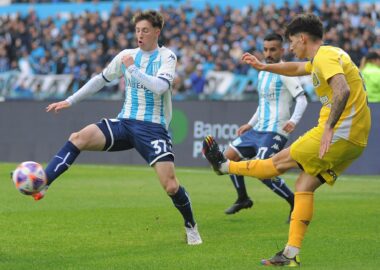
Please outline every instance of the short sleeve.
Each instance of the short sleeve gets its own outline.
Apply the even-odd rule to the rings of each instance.
[[[327,50],[317,58],[314,64],[315,69],[319,71],[319,72],[323,77],[325,81],[326,81],[332,77],[337,74],[344,74],[344,71],[342,65],[342,60],[341,58],[342,56],[338,51],[330,49],[331,50]]]
[[[312,71],[312,65],[310,61],[307,61],[305,64],[305,70],[307,73],[311,73]]]

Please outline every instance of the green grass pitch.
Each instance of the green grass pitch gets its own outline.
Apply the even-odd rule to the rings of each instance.
[[[36,202],[16,190],[8,177],[15,164],[0,164],[1,193],[0,210],[0,269],[147,269],[266,269],[260,265],[260,260],[271,256],[286,244],[288,227],[285,223],[289,209],[287,204],[255,179],[247,179],[247,188],[255,203],[254,208],[227,217],[223,212],[235,199],[235,192],[228,176],[217,176],[207,169],[197,169],[177,168],[177,176],[191,196],[194,211],[204,243],[200,246],[186,246],[182,218],[163,191],[152,169],[144,166],[115,166],[75,165],[54,183],[43,200]],[[314,217],[306,236],[301,254],[302,269],[329,269],[380,269],[380,178],[375,176],[341,176],[334,187],[324,186],[316,193]],[[295,174],[285,174],[285,178],[290,187],[294,186]]]

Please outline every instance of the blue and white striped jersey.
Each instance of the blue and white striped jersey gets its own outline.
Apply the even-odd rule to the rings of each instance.
[[[172,115],[171,90],[174,77],[177,59],[174,53],[166,47],[161,47],[151,52],[143,52],[140,48],[132,49],[127,49],[120,52],[103,71],[102,75],[105,80],[111,81],[123,75],[126,83],[125,92],[125,101],[122,109],[117,118],[133,119],[161,124],[167,129],[170,123]],[[140,71],[149,75],[161,78],[167,81],[170,85],[170,89],[161,95],[155,94],[131,76],[122,62],[122,57],[126,54],[131,55],[134,59],[135,65]]]
[[[291,116],[290,109],[291,109],[295,98],[304,92],[298,77],[289,77],[272,73],[265,71],[261,71],[258,76],[258,87],[259,103],[257,111],[258,115],[257,123],[255,124],[253,128],[258,131],[262,131],[275,132],[288,137],[289,134],[282,129],[286,122],[290,120]]]

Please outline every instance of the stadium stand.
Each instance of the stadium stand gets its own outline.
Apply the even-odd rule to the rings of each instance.
[[[165,15],[166,27],[161,43],[174,51],[178,55],[177,76],[173,93],[178,100],[199,98],[228,99],[241,99],[254,96],[257,78],[257,72],[242,64],[239,57],[246,51],[254,51],[261,59],[264,35],[272,31],[283,34],[283,27],[295,14],[306,11],[316,13],[322,18],[327,30],[325,36],[326,43],[341,47],[349,53],[355,63],[359,65],[361,58],[371,51],[380,51],[380,5],[375,3],[325,1],[321,2],[283,2],[279,0],[277,4],[263,4],[249,5],[249,1],[237,1],[241,4],[235,8],[217,1],[194,1],[170,1],[108,2],[92,1],[88,3],[79,4],[68,1],[52,1],[33,1],[33,5],[15,4],[2,8],[0,12],[0,79],[3,83],[0,89],[0,96],[11,98],[24,97],[14,89],[27,88],[37,99],[60,98],[76,91],[93,75],[99,73],[115,54],[123,48],[136,45],[133,36],[134,29],[130,19],[136,9],[147,8],[157,8]],[[97,96],[117,99],[122,97],[123,84],[115,81]],[[190,78],[195,76],[197,65],[202,67],[202,75],[206,80],[204,87],[195,86]],[[305,79],[305,88],[313,100],[312,88],[309,80]],[[287,53],[285,58],[288,62],[294,59],[292,54]],[[22,3],[31,1],[12,1],[12,3]],[[218,83],[229,78],[223,85]]]

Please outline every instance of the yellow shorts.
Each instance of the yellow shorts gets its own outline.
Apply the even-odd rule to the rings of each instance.
[[[322,135],[320,129],[313,128],[294,142],[290,147],[290,155],[302,168],[308,174],[318,177],[320,180],[332,185],[334,184],[338,176],[347,168],[351,165],[351,163],[359,157],[363,151],[365,147],[359,146],[344,139],[339,139],[332,143],[328,151],[322,159],[319,158],[320,143]]]

